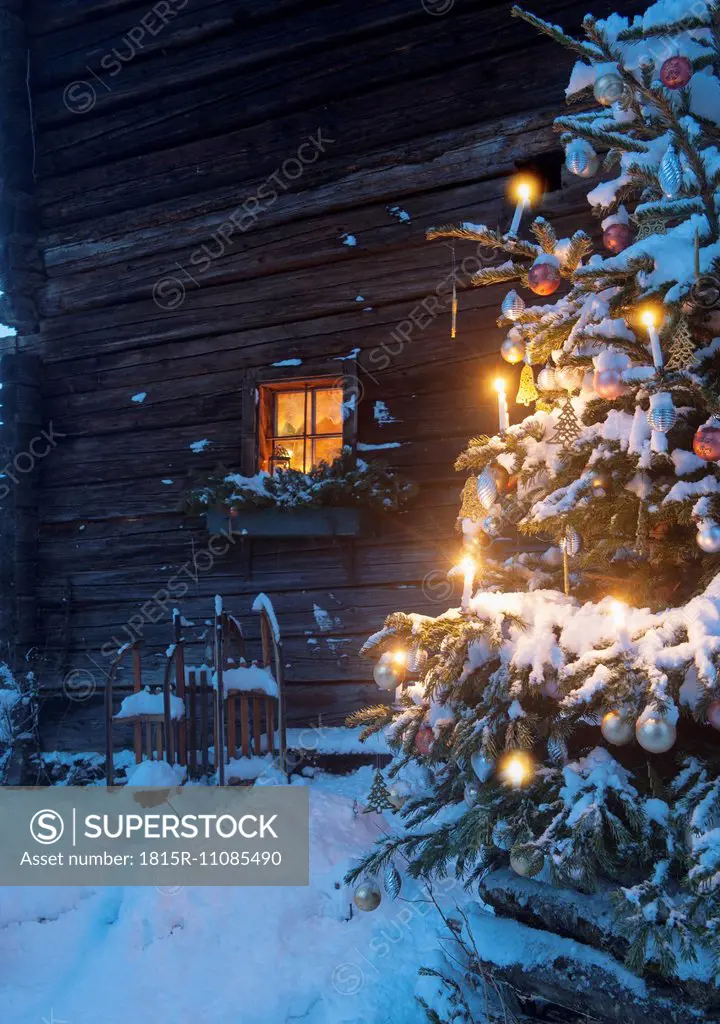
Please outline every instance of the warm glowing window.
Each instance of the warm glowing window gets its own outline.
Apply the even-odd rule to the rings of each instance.
[[[258,447],[260,468],[270,470],[287,467],[306,472],[322,462],[332,462],[341,452],[343,445],[343,388],[337,380],[321,378],[261,384],[259,394],[259,443]]]

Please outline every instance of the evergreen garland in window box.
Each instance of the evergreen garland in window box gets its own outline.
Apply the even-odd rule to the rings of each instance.
[[[307,473],[291,469],[278,469],[273,475],[262,471],[251,478],[234,473],[219,472],[191,491],[185,503],[185,510],[191,514],[206,515],[209,532],[214,533],[231,525],[234,533],[245,532],[252,536],[356,536],[362,533],[373,513],[397,512],[405,506],[415,492],[415,486],[379,462],[366,462],[357,458],[348,446],[332,464],[322,463]]]

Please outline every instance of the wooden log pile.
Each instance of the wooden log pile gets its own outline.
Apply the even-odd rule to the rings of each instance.
[[[588,895],[552,887],[534,880],[522,878],[508,869],[495,870],[483,881],[481,896],[497,915],[499,926],[513,921],[521,931],[524,954],[520,962],[503,957],[501,941],[496,951],[491,940],[479,948],[485,966],[497,981],[507,985],[527,1005],[528,1000],[537,1001],[541,1008],[528,1019],[548,1020],[548,1006],[554,1008],[550,1020],[582,1019],[616,1024],[679,1024],[720,1020],[720,990],[710,981],[700,979],[690,970],[671,982],[651,975],[641,981],[622,966],[629,942],[617,932],[606,893]],[[486,923],[476,934],[493,933]]]

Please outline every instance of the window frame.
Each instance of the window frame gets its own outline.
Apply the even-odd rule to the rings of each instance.
[[[295,367],[262,367],[247,371],[244,380],[241,411],[242,420],[241,437],[241,472],[249,477],[262,469],[269,471],[270,447],[268,439],[273,435],[272,426],[269,422],[271,402],[266,399],[273,391],[288,390],[301,390],[309,385],[324,383],[328,386],[342,387],[343,397],[342,446],[350,448],[354,458],[357,450],[357,406],[360,395],[356,359],[348,359],[307,362]],[[337,434],[327,434],[333,438]]]

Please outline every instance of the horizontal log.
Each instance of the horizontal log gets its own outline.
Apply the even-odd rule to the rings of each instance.
[[[133,25],[135,16],[141,16],[142,4],[137,0],[36,0],[27,16],[28,27],[37,38],[46,35],[56,36],[63,30],[85,24],[89,21],[96,21],[106,25],[109,20],[113,25],[115,16],[119,13]],[[269,15],[281,14],[288,9],[302,5],[307,0],[266,0],[262,8]],[[248,18],[258,8],[251,0],[233,0],[238,13]],[[209,5],[219,2],[219,0],[198,0],[198,4]]]
[[[112,610],[123,604],[141,605],[163,589],[169,589],[175,603],[182,600],[211,601],[217,591],[238,597],[245,607],[260,589],[275,595],[286,591],[295,592],[321,587],[332,588],[419,583],[429,570],[450,568],[458,549],[452,535],[433,536],[428,528],[422,531],[413,529],[410,522],[404,535],[396,535],[394,545],[370,544],[352,546],[349,542],[327,543],[323,549],[309,543],[307,552],[298,541],[295,550],[272,552],[269,541],[251,556],[251,576],[247,576],[242,560],[233,548],[218,554],[211,567],[207,558],[192,558],[207,549],[188,538],[185,551],[174,552],[174,560],[162,561],[163,549],[156,548],[154,557],[140,573],[134,564],[94,568],[92,553],[83,562],[76,559],[75,570],[61,573],[53,567],[40,583],[39,598],[49,606],[64,607],[70,585],[74,606],[92,605],[96,609]],[[128,616],[122,614],[106,620],[115,622]]]
[[[466,124],[469,117],[482,121],[491,113],[508,116],[522,112],[528,92],[539,107],[556,101],[558,87],[571,62],[556,53],[557,80],[548,83],[547,65],[531,53],[523,54],[515,70],[526,86],[522,92],[506,77],[507,59],[504,54],[484,59],[479,65],[465,64],[453,70],[453,89],[448,91],[445,71],[422,78],[422,90],[415,81],[397,83],[360,96],[351,96],[285,115],[283,136],[278,135],[274,122],[266,122],[211,138],[179,145],[163,151],[161,159],[154,153],[118,160],[38,183],[37,200],[45,226],[84,221],[106,212],[118,212],[197,193],[200,185],[210,190],[232,185],[236,202],[253,193],[268,176],[281,170],[283,164],[311,134],[322,129],[326,143],[322,157],[308,166],[297,182],[304,190],[337,178],[339,169],[363,154],[377,154],[385,146],[393,146],[427,134],[429,125],[440,131]],[[491,96],[477,89],[478,74],[495,83]],[[456,100],[457,94],[473,101],[470,111]],[[387,113],[382,119],[376,116],[380,108]]]
[[[516,160],[547,151],[558,144],[550,123],[557,110],[550,106],[510,117],[496,117],[468,127],[426,133],[409,147],[405,144],[391,144],[377,156],[359,155],[329,181],[313,188],[303,179],[301,192],[284,191],[280,202],[266,203],[258,224],[247,232],[341,211],[370,202],[393,202],[406,195],[509,174]],[[89,268],[151,254],[161,247],[169,251],[200,245],[228,221],[245,196],[236,185],[222,189],[197,191],[178,207],[177,201],[167,200],[116,216],[106,212],[78,227],[67,226],[43,233],[40,238],[49,272],[69,262],[82,263]]]
[[[67,273],[48,281],[39,304],[46,315],[90,309],[146,298],[153,283],[168,276],[169,269],[182,278],[188,288],[193,284],[180,268],[197,280],[201,288],[274,276],[329,264],[325,269],[331,273],[340,261],[351,262],[361,253],[363,257],[402,252],[403,263],[408,266],[417,251],[425,247],[425,229],[430,224],[461,222],[471,207],[477,223],[496,223],[506,212],[506,179],[495,179],[427,195],[423,193],[403,200],[401,204],[410,221],[399,221],[386,202],[344,212],[341,231],[336,214],[269,227],[258,224],[258,229],[224,242],[219,236],[205,235],[199,248],[197,243],[176,250],[170,259],[164,234],[151,255],[124,262],[122,275],[118,277],[116,265],[97,264],[82,273]],[[589,219],[585,183],[548,195],[542,206],[543,215],[553,218],[559,232],[577,229],[579,215]],[[354,248],[338,243],[346,236],[353,236],[358,243]],[[372,304],[373,296],[368,295],[366,304]]]
[[[469,918],[480,968],[490,973],[495,987],[506,985],[527,999],[542,1000],[581,1017],[608,1024],[682,1024],[693,1019],[706,1019],[704,1007],[683,998],[679,989],[656,985],[650,976],[642,980],[632,974],[606,953],[597,952],[588,946],[543,930],[525,926],[513,920],[505,920],[473,912]],[[517,956],[506,955],[509,948],[518,950]]]
[[[74,28],[65,33],[38,40],[36,47],[39,62],[37,117],[45,129],[46,151],[56,151],[72,145],[104,137],[109,150],[125,139],[111,131],[118,124],[127,126],[127,109],[135,109],[142,146],[154,142],[146,132],[150,118],[149,101],[155,104],[156,133],[162,143],[174,116],[186,123],[185,135],[194,126],[198,92],[205,112],[207,134],[219,133],[218,115],[209,104],[219,105],[230,93],[236,97],[236,123],[246,121],[247,113],[279,86],[284,89],[287,108],[287,69],[295,75],[293,99],[297,104],[304,92],[304,84],[322,77],[323,64],[316,64],[316,54],[326,54],[330,48],[352,52],[357,35],[366,36],[372,54],[383,51],[372,43],[401,26],[421,34],[428,21],[397,0],[377,0],[365,13],[365,21],[343,2],[325,3],[321,12],[313,7],[287,12],[282,21],[272,16],[268,19],[262,7],[256,8],[251,19],[239,18],[236,0],[206,0],[205,4],[188,3],[163,24],[150,14],[145,23],[125,17],[96,24],[94,42]],[[88,79],[95,88],[95,103],[74,110],[58,101],[62,87],[69,82]],[[67,125],[71,127],[48,132],[49,125]],[[74,161],[74,167],[89,162],[87,158]],[[128,38],[128,32],[136,25],[138,30]],[[95,155],[108,156],[96,148]],[[130,152],[139,147],[130,142]]]

